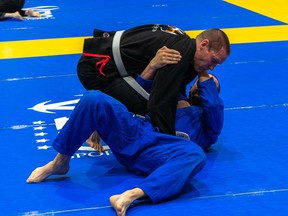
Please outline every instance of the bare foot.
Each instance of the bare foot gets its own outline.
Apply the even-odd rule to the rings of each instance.
[[[128,190],[123,193],[119,195],[114,195],[110,197],[110,202],[117,214],[117,216],[125,216],[128,208],[131,204],[131,203],[140,198],[146,196],[146,195],[142,189],[138,188],[133,188],[132,190]]]
[[[24,13],[28,16],[35,17],[40,17],[41,16],[39,12],[35,12],[34,10],[30,9],[28,10]]]
[[[131,205],[131,201],[125,197],[126,196],[122,194],[120,195],[114,195],[110,197],[110,202],[111,204],[115,210],[117,214],[117,216],[124,216],[126,215],[126,211],[129,206]]]
[[[18,11],[17,12],[11,13],[5,13],[4,17],[7,18],[11,18],[19,20],[21,20],[22,22],[23,18]]]
[[[50,175],[57,174],[65,174],[67,173],[69,169],[69,165],[70,157],[66,156],[67,155],[58,154],[53,161],[51,161],[45,165],[41,167],[36,168],[30,175],[27,179],[26,182],[29,183],[38,183],[43,181],[49,177]]]
[[[96,151],[100,153],[100,154],[104,152],[104,149],[101,143],[100,137],[97,131],[94,131],[91,135],[86,141],[87,144]]]

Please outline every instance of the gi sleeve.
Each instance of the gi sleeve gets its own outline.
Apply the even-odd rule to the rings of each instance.
[[[208,148],[213,144],[217,142],[218,137],[222,131],[224,120],[224,105],[222,100],[219,96],[218,90],[215,83],[212,78],[202,82],[198,82],[198,88],[201,104],[202,109],[203,107],[202,122],[203,127],[201,135],[200,135],[198,144],[204,149]]]
[[[185,77],[185,73],[189,73],[189,68],[190,61],[187,59],[182,59],[178,64],[174,65],[168,65],[158,70],[154,78],[149,100],[147,106],[148,110],[148,114],[151,118],[152,124],[155,126],[159,127],[160,132],[175,135],[175,122],[176,110],[178,98],[179,93]]]
[[[188,101],[188,98],[184,95],[181,93],[179,93],[178,97],[178,101],[182,100],[187,101]]]
[[[149,93],[150,93],[152,86],[153,80],[146,80],[144,79],[138,74],[136,78],[136,80],[138,83],[139,84],[140,84],[143,89]]]

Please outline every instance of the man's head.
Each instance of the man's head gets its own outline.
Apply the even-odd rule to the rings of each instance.
[[[190,105],[200,105],[200,99],[198,91],[198,85],[197,87],[198,82],[198,78],[191,87],[189,91],[189,98],[188,98]],[[212,77],[215,83],[218,90],[218,93],[220,93],[220,83],[215,75],[211,74],[209,74],[210,79]]]
[[[194,67],[197,72],[205,71],[206,70],[210,70],[212,71],[218,64],[222,64],[230,54],[230,43],[227,35],[221,30],[216,28],[212,28],[204,31],[197,36],[196,39],[196,51],[194,57]]]

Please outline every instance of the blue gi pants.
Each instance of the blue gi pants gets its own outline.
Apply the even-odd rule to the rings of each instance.
[[[74,109],[69,119],[56,138],[53,144],[54,148],[60,153],[65,155],[72,156],[91,134],[96,130],[100,135],[103,140],[110,148],[117,160],[131,171],[137,173],[147,175],[136,187],[141,188],[149,197],[154,202],[158,202],[178,194],[189,180],[202,169],[205,164],[206,157],[201,147],[192,142],[182,138],[157,132],[150,122],[149,117],[140,117],[128,111],[125,106],[113,98],[99,91],[91,90],[86,92]]]

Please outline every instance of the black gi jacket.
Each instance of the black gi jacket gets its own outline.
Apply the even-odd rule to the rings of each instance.
[[[172,65],[168,65],[158,70],[154,78],[153,85],[150,94],[150,98],[147,104],[147,112],[151,119],[153,125],[159,128],[162,133],[175,134],[175,116],[179,92],[186,96],[186,85],[192,81],[197,75],[193,65],[193,59],[196,49],[196,40],[191,38],[181,30],[177,28],[165,25],[160,25],[149,25],[139,26],[125,31],[121,37],[120,48],[121,56],[125,67],[130,76],[135,77],[142,72],[155,55],[158,50],[164,46],[179,51],[183,57],[178,64]],[[80,79],[86,89],[97,89],[101,90],[103,86],[103,80],[95,85],[100,77],[110,80],[120,76],[112,56],[112,40],[115,32],[108,32],[109,37],[103,37],[103,31],[98,30],[94,30],[94,38],[85,39],[84,46],[83,55],[80,59],[78,65],[78,75],[88,78],[83,81]],[[101,68],[101,74],[98,67],[94,65],[101,61],[106,57],[112,57],[105,61],[105,66]],[[89,87],[89,83],[93,83],[93,87]],[[99,57],[93,55],[93,54],[101,55]]]

